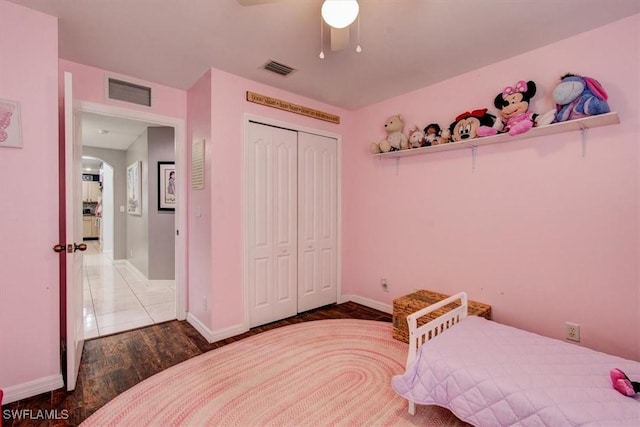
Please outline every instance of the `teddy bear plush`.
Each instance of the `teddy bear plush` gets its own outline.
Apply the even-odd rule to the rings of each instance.
[[[608,96],[604,89],[598,81],[592,78],[570,74],[563,75],[560,82],[553,91],[553,98],[556,105],[556,114],[555,121],[560,122],[580,118],[585,116],[603,114],[611,111],[607,102]]]
[[[409,144],[407,136],[403,133],[404,127],[404,121],[401,115],[394,115],[387,119],[384,125],[385,130],[388,136],[378,143],[374,142],[370,144],[370,151],[374,154],[400,150],[409,148]]]
[[[529,110],[530,101],[536,93],[536,84],[532,81],[525,82],[521,80],[514,87],[508,86],[494,98],[494,105],[500,112],[501,117],[504,121],[504,127],[502,131],[511,135],[521,134],[528,131],[535,126],[550,124],[553,120],[556,112],[552,110],[542,115],[536,114]]]
[[[487,113],[488,109],[485,108],[463,113],[457,116],[455,120],[449,127],[452,141],[455,142],[471,139],[478,137],[496,135],[501,128],[501,123],[495,115]]]
[[[416,126],[415,126],[410,130],[408,139],[410,147],[413,148],[418,148],[422,146],[423,146],[425,136],[423,131],[421,130]]]

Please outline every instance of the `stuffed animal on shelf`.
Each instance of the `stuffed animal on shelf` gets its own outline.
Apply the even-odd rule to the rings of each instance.
[[[615,368],[610,371],[610,376],[612,384],[615,390],[626,396],[630,397],[634,396],[638,393],[640,393],[640,382],[631,381],[624,372],[617,368]]]
[[[374,154],[400,150],[409,148],[409,144],[407,136],[403,133],[404,125],[404,121],[401,115],[395,115],[388,118],[385,123],[384,126],[388,136],[378,143],[370,143],[370,151]]]
[[[442,144],[449,143],[451,140],[451,132],[449,128],[444,128],[446,129],[442,129],[440,136],[440,143]]]
[[[409,139],[409,144],[411,148],[418,148],[422,146],[423,146],[423,142],[425,137],[424,132],[421,130],[416,126],[414,126],[410,131],[408,141]]]
[[[592,115],[604,114],[611,111],[607,102],[608,96],[606,92],[598,81],[592,78],[570,74],[565,74],[553,92],[553,97],[557,110],[555,119],[556,123]]]
[[[424,143],[425,146],[438,145],[441,143],[441,128],[437,123],[433,123],[428,125],[424,128],[424,132],[425,136]]]
[[[525,82],[521,80],[514,87],[508,86],[494,98],[494,105],[500,112],[501,117],[504,121],[504,127],[502,131],[511,135],[516,135],[524,133],[528,131],[535,126],[550,124],[555,117],[555,111],[553,110],[541,115],[529,111],[530,101],[536,93],[536,84],[532,81]]]
[[[450,125],[449,129],[451,134],[452,141],[456,142],[471,139],[478,137],[488,136],[497,134],[501,127],[501,121],[497,120],[497,116],[487,113],[488,109],[485,108],[463,113],[457,116],[454,122]]]

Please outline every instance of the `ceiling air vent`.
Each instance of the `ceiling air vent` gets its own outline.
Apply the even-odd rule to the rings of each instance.
[[[151,88],[128,82],[111,78],[108,78],[108,95],[109,99],[119,100],[145,106],[151,106]]]
[[[297,71],[293,68],[288,66],[277,62],[272,60],[270,60],[264,65],[264,69],[278,74],[284,76],[288,75],[294,71]]]

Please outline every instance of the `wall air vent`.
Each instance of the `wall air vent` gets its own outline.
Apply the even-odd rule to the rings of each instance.
[[[128,82],[111,78],[108,78],[108,98],[111,99],[127,102],[150,107],[151,105],[151,88]]]
[[[286,65],[277,62],[270,59],[263,67],[264,69],[278,74],[284,76],[286,76],[295,71],[295,69]]]

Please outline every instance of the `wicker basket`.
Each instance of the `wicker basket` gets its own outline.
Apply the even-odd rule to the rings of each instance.
[[[404,296],[398,298],[393,301],[393,338],[408,343],[409,339],[407,316],[419,310],[449,297],[449,295],[442,294],[426,290],[419,290],[417,292]],[[491,306],[489,305],[469,300],[468,303],[468,315],[475,315],[489,319],[491,318]],[[443,307],[418,320],[418,325],[420,326],[437,317],[460,305],[457,301]]]

